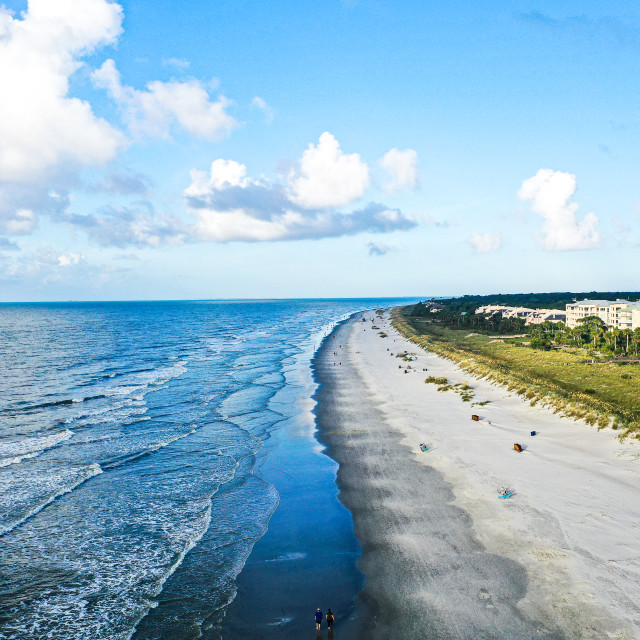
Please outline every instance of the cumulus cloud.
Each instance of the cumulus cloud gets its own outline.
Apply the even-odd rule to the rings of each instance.
[[[100,167],[112,161],[125,141],[124,135],[104,120],[96,116],[88,102],[69,96],[69,77],[82,66],[81,58],[94,52],[97,48],[113,43],[121,33],[122,11],[120,6],[106,0],[84,0],[70,1],[30,0],[27,9],[17,18],[0,5],[0,233],[19,235],[30,233],[37,228],[39,214],[56,214],[68,205],[68,189],[77,183],[78,172],[85,167]]]
[[[209,172],[191,171],[192,184],[184,191],[186,205],[197,217],[192,237],[215,242],[242,241],[268,241],[331,237],[356,234],[362,232],[384,232],[414,228],[416,224],[399,210],[374,202],[350,212],[340,211],[337,207],[351,202],[362,195],[369,180],[368,169],[357,154],[344,155],[332,134],[324,133],[317,146],[311,144],[304,153],[297,169],[290,171],[285,184],[247,177],[246,166],[233,160],[220,159],[213,162]],[[349,181],[350,176],[356,180],[356,189]]]
[[[0,5],[0,85],[2,92],[0,103],[0,176],[3,183],[30,183],[46,172],[68,163],[93,166],[105,164],[113,159],[124,139],[121,133],[104,120],[95,116],[88,102],[68,96],[69,78],[81,65],[79,58],[94,51],[97,47],[112,43],[121,32],[122,10],[119,5],[103,0],[53,1],[47,0],[30,0],[28,10],[16,19]]]
[[[290,171],[288,178],[288,196],[291,202],[305,209],[319,209],[343,206],[361,198],[370,184],[369,169],[357,153],[344,155],[336,138],[330,132],[324,132],[320,137],[317,145],[310,144],[303,154],[298,166]]]
[[[501,247],[501,232],[499,231],[493,233],[488,232],[483,234],[477,232],[473,232],[467,241],[472,247],[475,253],[480,254],[485,254],[495,252]]]
[[[576,215],[579,205],[571,200],[577,188],[576,175],[548,169],[540,169],[536,175],[524,181],[518,193],[518,198],[523,201],[531,201],[531,209],[545,220],[542,229],[544,246],[549,250],[555,251],[589,249],[598,247],[601,243],[601,237],[597,229],[599,221],[595,213],[588,213],[581,221]]]
[[[195,229],[195,235],[198,239],[215,242],[243,241],[248,242],[312,239],[352,235],[364,232],[388,232],[416,227],[416,223],[406,217],[397,209],[392,209],[381,204],[372,202],[360,209],[347,213],[330,210],[307,212],[290,208],[281,213],[276,211],[270,214],[258,207],[252,211],[252,203],[250,198],[246,208],[222,210],[202,209],[198,214],[198,223]],[[263,215],[254,215],[254,210]]]
[[[69,194],[65,191],[56,191],[51,189],[44,181],[31,184],[0,183],[0,233],[11,235],[26,235],[37,229],[39,222],[39,214],[45,213],[54,217],[59,215],[66,210],[69,204]]]
[[[220,95],[216,101],[211,100],[208,91],[202,83],[194,79],[164,82],[154,81],[147,83],[145,90],[138,90],[122,84],[121,78],[113,60],[109,58],[100,68],[93,72],[92,78],[96,86],[106,89],[123,112],[125,120],[134,133],[154,136],[169,137],[172,124],[177,124],[192,135],[213,141],[221,139],[238,125],[236,120],[225,111],[232,102]]]
[[[380,159],[379,163],[389,175],[391,179],[385,188],[392,193],[396,193],[406,188],[415,189],[419,188],[419,172],[417,166],[417,151],[410,149],[402,151],[394,148],[389,151]]]

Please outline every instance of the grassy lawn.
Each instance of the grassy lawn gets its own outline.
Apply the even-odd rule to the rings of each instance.
[[[640,435],[640,366],[600,362],[587,362],[586,352],[558,350],[546,351],[536,350],[520,345],[527,338],[501,339],[486,335],[472,334],[467,330],[448,329],[426,319],[408,316],[402,313],[403,309],[395,309],[393,316],[394,325],[408,337],[427,349],[455,361],[471,374],[489,379],[504,385],[533,402],[544,402],[563,414],[584,419],[591,424],[622,429],[624,434]]]

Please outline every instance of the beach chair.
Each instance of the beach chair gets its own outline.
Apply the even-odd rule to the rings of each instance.
[[[522,446],[518,443],[514,443],[514,450],[518,452],[522,452],[523,450]]]

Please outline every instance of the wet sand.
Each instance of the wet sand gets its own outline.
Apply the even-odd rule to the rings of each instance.
[[[366,577],[354,622],[335,629],[339,639],[362,638],[494,639],[499,638],[639,638],[640,612],[636,598],[639,562],[636,544],[640,511],[637,462],[611,434],[599,433],[535,407],[486,382],[471,381],[450,362],[424,352],[398,335],[386,321],[376,318],[374,323],[389,335],[384,339],[372,327],[370,312],[338,327],[317,354],[314,364],[319,387],[316,412],[320,439],[327,447],[327,453],[339,463],[338,480],[341,501],[351,512],[362,552],[357,565]],[[445,375],[455,382],[466,380],[474,389],[476,400],[490,399],[490,405],[473,409],[454,392],[441,393],[423,381],[428,374]],[[524,438],[531,428],[540,432],[521,455],[512,451],[513,442]],[[517,492],[509,501],[498,500],[496,490],[502,484],[512,486]],[[390,354],[407,349],[418,357],[406,371],[407,363]],[[423,454],[417,444],[429,440],[432,450]],[[482,413],[481,424],[470,422],[471,412]]]

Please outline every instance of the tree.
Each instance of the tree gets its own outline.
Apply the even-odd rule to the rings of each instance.
[[[631,339],[634,346],[634,352],[637,357],[638,353],[638,346],[640,343],[640,328],[635,328],[637,329],[633,330]]]

